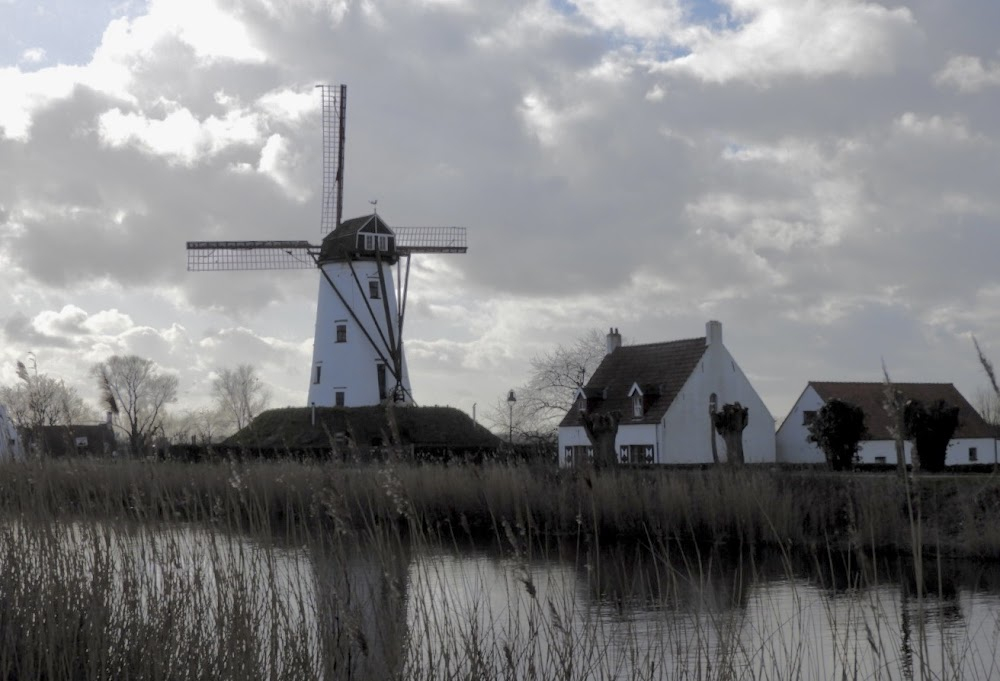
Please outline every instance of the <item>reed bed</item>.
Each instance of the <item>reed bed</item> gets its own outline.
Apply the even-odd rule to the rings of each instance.
[[[268,533],[289,533],[304,526],[364,528],[371,522],[398,524],[406,528],[497,537],[501,521],[525,526],[537,537],[575,536],[583,531],[600,538],[643,540],[665,536],[673,539],[807,548],[824,547],[912,551],[910,507],[917,507],[925,549],[950,555],[993,556],[1000,552],[1000,476],[925,476],[911,482],[914,504],[903,481],[891,474],[847,474],[762,468],[691,470],[614,470],[584,473],[529,465],[426,465],[396,464],[357,466],[280,462],[240,464],[109,461],[51,461],[0,465],[0,510],[65,517],[76,515],[154,520],[223,522],[234,529],[266,527]]]
[[[906,492],[895,476],[857,476],[764,469],[689,471],[622,470],[584,473],[529,466],[342,466],[280,462],[239,464],[108,461],[51,461],[0,465],[0,679],[609,679],[988,678],[999,670],[992,649],[975,642],[1000,630],[994,610],[978,614],[966,638],[945,639],[948,614],[958,605],[947,591],[943,555],[986,555],[1000,547],[1000,537],[991,526],[1000,492],[993,478],[927,477],[917,482],[923,547],[939,569],[892,571],[885,557],[912,550]]]

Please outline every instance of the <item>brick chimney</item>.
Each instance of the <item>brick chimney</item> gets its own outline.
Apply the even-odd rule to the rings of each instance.
[[[621,347],[621,336],[617,328],[610,328],[607,337],[607,354],[611,354],[617,348]]]

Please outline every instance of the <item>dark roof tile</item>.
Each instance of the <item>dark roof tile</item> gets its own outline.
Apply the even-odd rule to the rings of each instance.
[[[587,396],[607,395],[604,399],[594,399],[595,404],[587,406],[593,412],[608,412],[619,409],[624,415],[623,423],[635,423],[654,424],[660,421],[705,353],[706,339],[701,337],[674,341],[641,345],[621,346],[605,357],[583,390]],[[646,409],[642,419],[631,419],[631,401],[627,394],[634,383],[638,383],[646,396]],[[582,424],[578,408],[569,409],[559,426],[578,426]]]
[[[881,382],[874,383],[858,382],[828,382],[810,381],[811,385],[825,402],[835,398],[859,406],[866,414],[866,423],[872,440],[883,440],[894,439],[890,428],[891,420],[884,407],[886,399],[886,384]],[[901,391],[906,400],[918,400],[928,405],[942,399],[950,405],[959,407],[959,425],[953,438],[994,438],[994,430],[951,383],[893,383],[893,387]]]

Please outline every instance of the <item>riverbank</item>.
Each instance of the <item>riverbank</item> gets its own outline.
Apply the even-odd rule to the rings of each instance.
[[[587,536],[603,540],[678,541],[703,543],[912,553],[914,537],[922,543],[924,554],[971,557],[996,556],[1000,551],[1000,478],[988,475],[925,475],[906,483],[895,474],[852,474],[756,467],[697,470],[611,470],[587,473],[530,465],[444,466],[397,464],[356,466],[277,462],[235,464],[68,460],[0,465],[0,509],[29,517],[122,517],[142,520],[225,522],[237,528],[264,528],[271,532],[324,529],[349,531],[385,523],[436,536],[503,539],[510,529],[539,541],[570,536]]]

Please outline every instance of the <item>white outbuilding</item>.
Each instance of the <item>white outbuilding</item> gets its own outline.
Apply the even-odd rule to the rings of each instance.
[[[825,456],[818,446],[808,441],[808,426],[822,407],[831,400],[837,399],[860,407],[865,415],[869,438],[862,441],[859,453],[861,463],[895,465],[897,461],[892,419],[884,406],[887,398],[886,384],[881,382],[832,382],[810,381],[777,431],[777,456],[780,463],[812,464],[825,462]],[[901,392],[904,400],[918,400],[927,405],[942,400],[949,405],[959,407],[959,424],[949,444],[945,464],[954,466],[997,462],[997,444],[993,427],[989,425],[956,388],[951,383],[894,383],[893,388]],[[911,463],[912,442],[904,442],[905,463]]]
[[[618,412],[622,414],[615,440],[616,451],[621,463],[684,464],[713,464],[713,439],[720,462],[727,459],[726,445],[711,424],[711,412],[728,404],[738,403],[748,409],[748,423],[742,435],[745,462],[775,462],[775,434],[773,417],[722,341],[722,324],[717,321],[709,321],[704,337],[649,344],[622,346],[620,333],[614,328],[608,335],[607,355],[584,388],[579,389],[576,402],[563,419],[559,428],[559,460],[562,465],[570,465],[594,454],[582,422],[582,412]]]
[[[24,454],[16,426],[10,417],[6,408],[0,404],[0,460],[20,460],[24,458]]]

